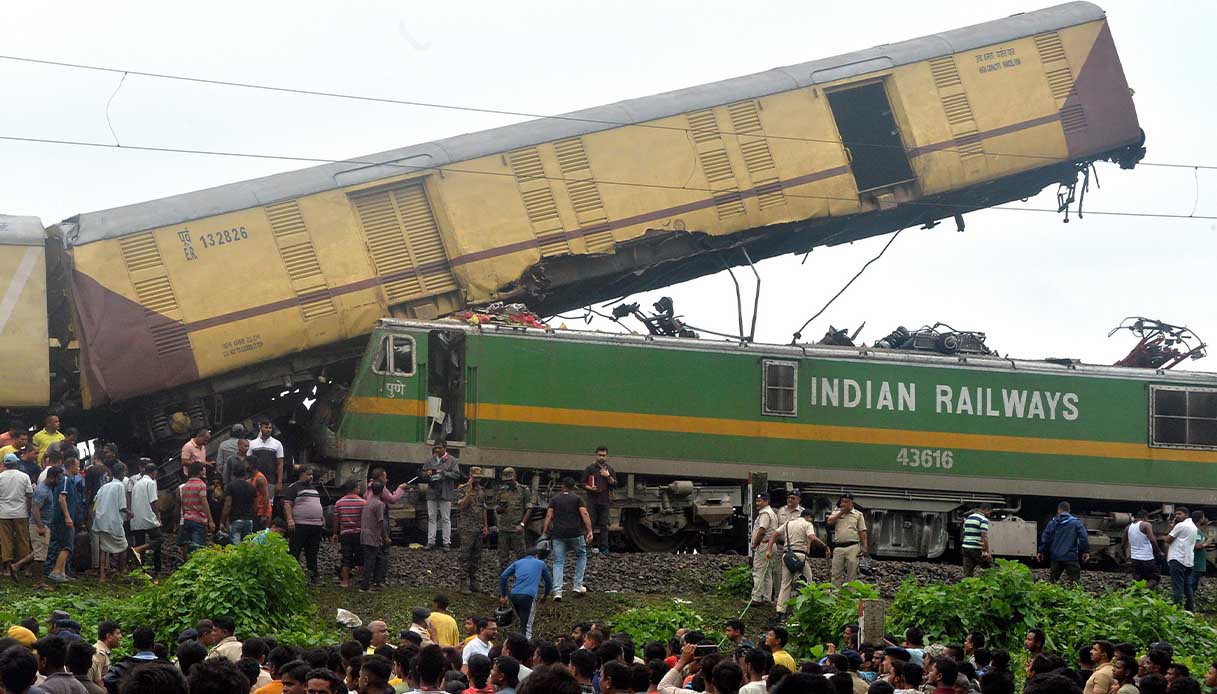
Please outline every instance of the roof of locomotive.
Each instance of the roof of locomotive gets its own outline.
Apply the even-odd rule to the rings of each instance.
[[[76,216],[66,221],[68,242],[78,245],[375,180],[626,125],[634,125],[697,110],[847,78],[1105,18],[1104,10],[1087,1],[1069,3],[901,42],[876,46],[855,52],[621,102],[391,150],[344,162],[332,163]]]
[[[429,321],[383,318],[378,320],[378,327],[424,330],[451,330],[500,336],[563,340],[634,347],[751,354],[779,359],[812,358],[896,363],[928,367],[1015,371],[1045,374],[1127,379],[1174,383],[1204,387],[1217,387],[1217,372],[1181,371],[1083,363],[1072,359],[1022,359],[992,355],[957,354],[947,355],[923,351],[877,348],[865,346],[841,346],[814,344],[790,344],[742,343],[730,340],[670,337],[585,330],[559,329],[547,330],[495,323],[475,325],[456,320],[439,320]]]

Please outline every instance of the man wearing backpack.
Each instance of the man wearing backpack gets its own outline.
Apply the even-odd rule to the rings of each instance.
[[[1081,564],[1089,560],[1089,547],[1086,528],[1081,520],[1071,515],[1071,506],[1066,500],[1058,503],[1058,513],[1046,526],[1041,537],[1036,557],[1037,561],[1043,561],[1046,555],[1050,563],[1050,580],[1054,583],[1059,581],[1062,573],[1066,574],[1068,581],[1077,583],[1080,579]]]
[[[811,546],[817,544],[823,546],[827,557],[831,557],[832,551],[816,534],[811,518],[811,511],[805,509],[799,517],[790,520],[780,526],[769,540],[766,549],[766,557],[774,560],[774,545],[776,541],[783,544],[783,550],[779,558],[781,581],[776,606],[778,619],[785,618],[786,604],[791,595],[795,576],[801,574],[808,583],[814,581],[808,557]]]

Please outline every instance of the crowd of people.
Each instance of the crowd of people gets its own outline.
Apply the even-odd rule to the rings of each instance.
[[[789,651],[790,632],[776,624],[749,639],[744,622],[731,620],[722,625],[725,636],[720,643],[693,629],[677,628],[668,640],[640,643],[600,622],[579,622],[568,633],[533,638],[504,612],[463,618],[463,636],[445,595],[439,593],[428,607],[413,608],[410,623],[395,630],[384,620],[362,621],[350,614],[350,639],[332,646],[301,649],[243,633],[231,615],[215,616],[179,633],[176,644],[160,643],[151,629],[137,626],[130,635],[129,656],[114,656],[127,637],[117,622],[100,622],[93,645],[81,635],[81,626],[65,611],[52,612],[46,636],[34,618],[11,627],[0,641],[0,684],[6,694],[552,694],[688,694],[1015,694],[1017,680],[1024,679],[1023,694],[1202,694],[1217,686],[1217,662],[1198,681],[1184,663],[1175,661],[1173,645],[1159,641],[1143,647],[1098,638],[1069,653],[1048,651],[1043,630],[1026,631],[1021,653],[986,648],[986,634],[969,632],[960,644],[928,643],[921,629],[909,628],[899,640],[889,635],[862,643],[857,625],[847,625],[836,642],[825,644],[823,657],[796,660]],[[1025,664],[1020,679],[1010,668],[1019,661]]]
[[[750,539],[753,575],[751,605],[757,607],[772,604],[780,620],[798,579],[814,580],[807,559],[816,545],[830,558],[830,580],[837,587],[856,578],[861,557],[868,555],[868,538],[865,515],[855,508],[852,494],[841,494],[836,508],[823,523],[833,531],[831,546],[817,532],[810,510],[803,507],[801,493],[791,489],[780,509],[772,507],[770,493],[757,493]],[[1139,510],[1124,529],[1121,546],[1132,576],[1154,590],[1165,573],[1170,577],[1173,601],[1190,612],[1195,610],[1195,594],[1208,567],[1208,554],[1217,544],[1217,535],[1203,511],[1175,505],[1167,520],[1167,534],[1156,536],[1148,509]],[[1062,500],[1038,539],[1035,561],[1049,564],[1049,581],[1075,583],[1081,580],[1082,565],[1090,560],[1089,531],[1084,521],[1071,513],[1071,503]],[[960,529],[959,544],[964,579],[993,566],[993,557],[989,542],[990,520],[995,508],[986,501],[966,515]]]
[[[77,430],[60,428],[59,416],[49,415],[43,429],[33,434],[23,422],[14,420],[0,438],[0,562],[13,579],[32,573],[39,588],[72,581],[79,572],[95,572],[100,580],[125,576],[131,562],[139,562],[154,578],[166,570],[163,551],[172,534],[183,555],[213,542],[237,543],[259,532],[276,532],[288,537],[292,555],[301,558],[312,580],[319,581],[318,554],[327,539],[339,547],[339,581],[348,588],[358,567],[363,591],[383,586],[391,537],[389,508],[402,504],[408,484],[390,485],[384,468],[373,468],[367,481],[346,484],[333,499],[325,486],[315,482],[315,470],[285,463],[285,447],[276,437],[273,422],[263,419],[249,432],[241,423],[231,426],[228,438],[215,447],[209,429],[199,429],[180,447],[180,479],[160,480],[165,470],[147,459],[123,462],[115,444],[101,444],[97,455],[81,458]],[[427,513],[426,549],[452,549],[452,513],[455,506],[464,592],[479,592],[478,576],[487,538],[495,534],[499,572],[524,555],[526,532],[534,502],[530,488],[517,480],[514,468],[503,468],[497,480],[484,476],[479,466],[463,470],[441,442],[421,470]],[[589,545],[599,535],[598,553],[609,554],[608,518],[612,489],[617,482],[606,448],[601,446],[579,482],[570,477],[550,502],[544,522],[556,558],[554,599],[561,599],[567,556],[574,557],[573,593],[582,594]]]
[[[566,477],[546,504],[538,545],[523,542],[535,500],[509,467],[494,481],[475,466],[464,472],[442,443],[422,467],[427,511],[426,550],[450,549],[455,507],[463,592],[476,592],[485,540],[498,536],[498,609],[491,615],[466,617],[463,639],[444,595],[437,595],[429,607],[416,607],[394,641],[383,619],[352,628],[351,640],[333,647],[301,650],[240,632],[232,616],[217,616],[181,633],[176,646],[158,643],[150,628],[136,628],[131,635],[131,656],[110,661],[125,637],[119,624],[103,621],[92,646],[81,636],[82,627],[65,612],[52,613],[49,633],[40,639],[35,619],[13,626],[0,644],[0,678],[4,694],[139,694],[146,692],[205,694],[263,694],[571,692],[660,692],[866,694],[1013,694],[1010,652],[986,650],[984,634],[970,633],[961,645],[924,644],[922,632],[912,628],[900,639],[862,645],[853,626],[818,660],[796,662],[789,652],[783,613],[799,579],[813,580],[807,558],[817,546],[830,558],[830,578],[836,586],[855,579],[869,548],[866,518],[846,492],[823,523],[832,531],[827,544],[795,490],[776,508],[765,491],[757,494],[750,542],[753,559],[752,605],[773,604],[777,617],[752,641],[739,620],[724,625],[728,640],[718,644],[695,630],[679,629],[669,641],[641,644],[598,623],[580,623],[569,633],[545,640],[533,634],[538,605],[566,596],[568,559],[575,558],[569,592],[581,597],[589,550],[608,555],[608,517],[617,477],[602,446],[579,478]],[[111,443],[82,465],[76,432],[51,415],[34,435],[19,421],[0,437],[0,555],[12,579],[32,569],[38,586],[72,581],[78,571],[96,569],[99,580],[123,575],[132,559],[155,575],[163,572],[162,548],[170,531],[185,554],[212,542],[239,542],[263,532],[283,534],[313,580],[319,580],[318,549],[328,539],[340,549],[335,578],[344,586],[376,591],[385,585],[391,507],[401,503],[408,485],[390,485],[384,468],[373,469],[367,481],[349,483],[331,500],[310,469],[287,465],[272,423],[261,420],[250,438],[240,425],[209,455],[210,431],[199,430],[181,447],[182,482],[162,487],[158,466],[142,459],[131,475]],[[1032,629],[1025,638],[1026,693],[1037,694],[1201,694],[1200,685],[1162,642],[1139,654],[1137,646],[1098,639],[1074,654],[1048,653],[1043,632]],[[1177,506],[1167,535],[1157,536],[1145,512],[1125,528],[1125,546],[1135,576],[1154,586],[1166,567],[1176,601],[1190,609],[1214,539],[1203,513]],[[1062,502],[1040,538],[1038,558],[1049,562],[1051,580],[1077,580],[1089,552],[1086,525]],[[982,503],[963,522],[960,540],[965,577],[992,565],[988,526],[994,508]],[[1217,665],[1203,677],[1206,687],[1217,687]]]

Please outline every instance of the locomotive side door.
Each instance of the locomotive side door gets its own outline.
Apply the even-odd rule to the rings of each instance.
[[[468,423],[466,416],[466,333],[459,330],[430,330],[428,337],[428,372],[427,387],[428,413],[431,423],[426,438],[427,442],[446,441],[449,445],[462,446],[467,443]],[[437,420],[435,416],[437,407],[442,414]]]
[[[910,182],[915,179],[883,81],[875,81],[857,86],[852,86],[828,92],[827,96],[859,193]]]

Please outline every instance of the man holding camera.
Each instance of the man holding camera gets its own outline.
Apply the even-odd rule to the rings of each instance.
[[[422,475],[428,484],[427,494],[428,530],[426,549],[434,549],[438,528],[441,532],[443,547],[448,550],[451,545],[451,506],[456,497],[456,483],[461,477],[457,460],[448,453],[444,444],[438,443],[433,446],[433,456],[423,465]]]

